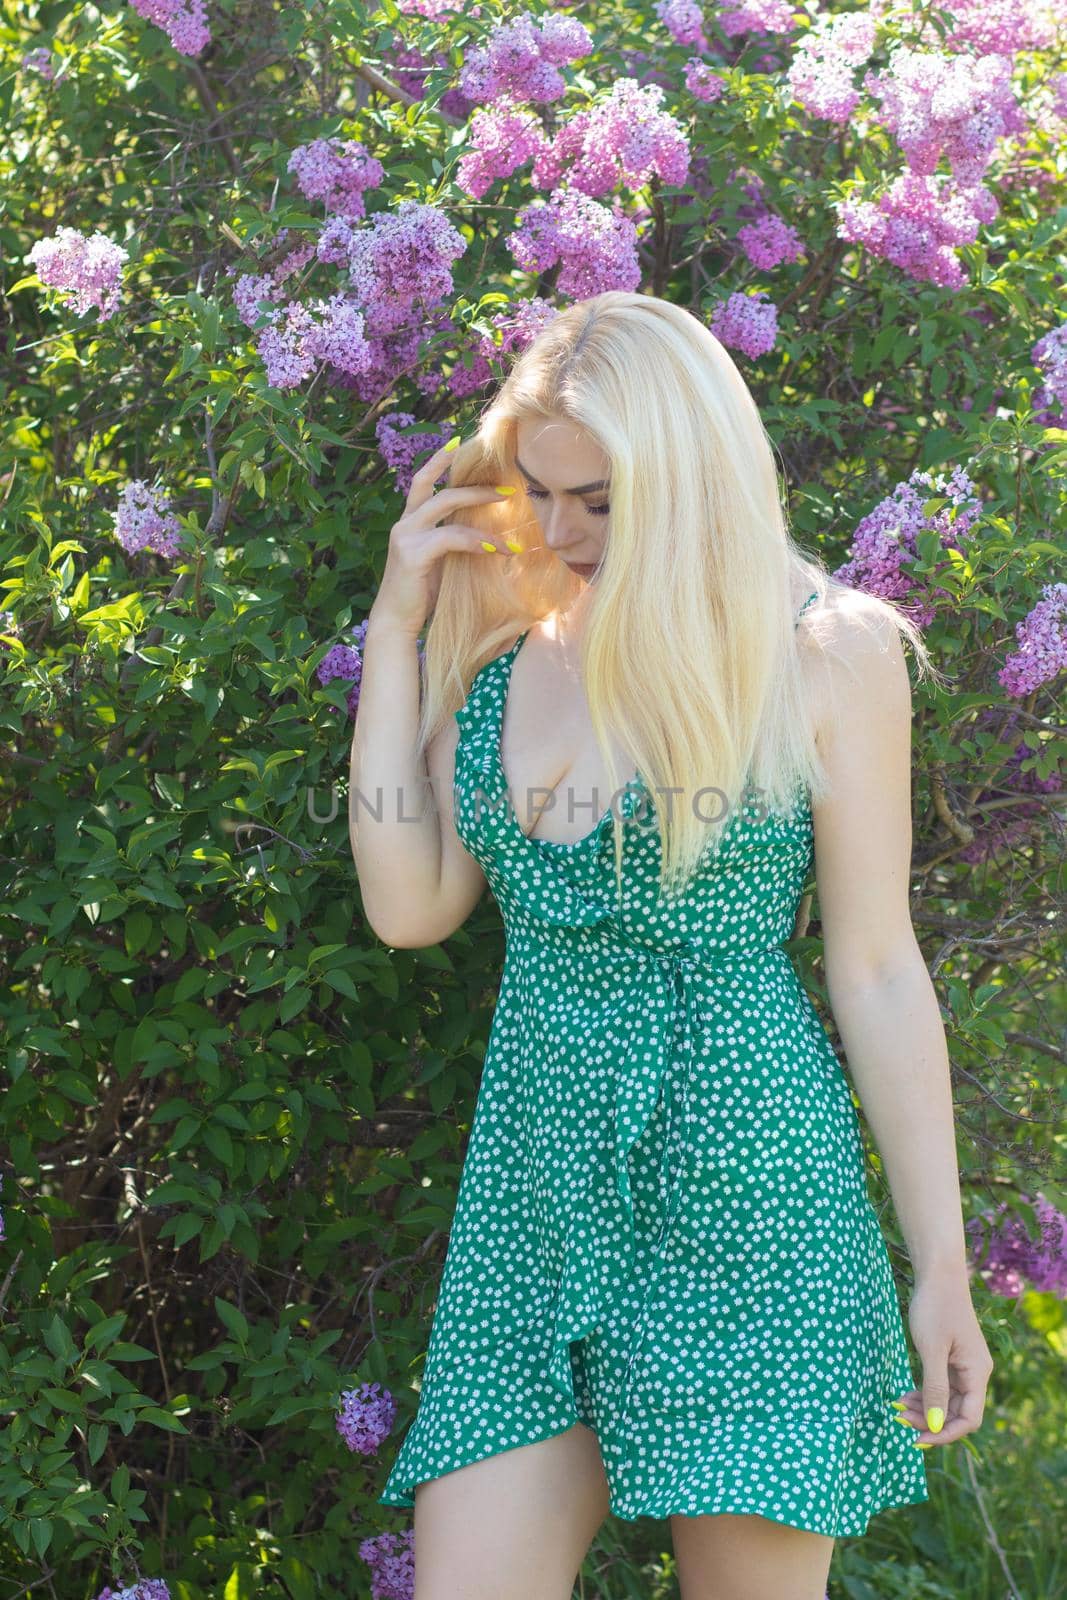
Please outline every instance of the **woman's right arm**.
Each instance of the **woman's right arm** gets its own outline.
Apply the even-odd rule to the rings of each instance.
[[[350,759],[349,834],[366,918],[382,942],[396,948],[423,948],[442,941],[463,924],[482,896],[486,881],[479,864],[464,850],[452,823],[452,790],[458,730],[454,723],[429,742],[426,761],[414,759],[420,689],[417,637],[376,618],[372,609],[365,634],[361,683]]]
[[[485,888],[485,874],[460,843],[452,822],[454,770],[458,728],[453,719],[429,742],[425,761],[415,755],[420,705],[418,634],[437,599],[442,556],[452,551],[482,551],[482,532],[458,521],[437,525],[437,519],[469,506],[491,502],[498,491],[484,486],[451,487],[435,495],[433,490],[447,460],[443,446],[414,473],[404,514],[391,531],[385,573],[366,622],[360,687],[349,769],[349,835],[366,917],[381,941],[394,947],[424,948],[448,937],[466,920]]]

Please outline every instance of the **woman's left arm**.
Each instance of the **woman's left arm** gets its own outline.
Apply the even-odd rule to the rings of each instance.
[[[908,1323],[922,1366],[922,1388],[908,1394],[903,1415],[916,1426],[922,1443],[948,1443],[980,1427],[992,1363],[971,1302],[959,1183],[947,1045],[936,994],[912,926],[909,904],[911,848],[911,690],[900,636],[894,626],[867,610],[862,596],[848,597],[822,623],[824,678],[819,698],[818,745],[834,792],[814,807],[816,872],[828,996],[858,1095],[882,1161],[915,1276]]]

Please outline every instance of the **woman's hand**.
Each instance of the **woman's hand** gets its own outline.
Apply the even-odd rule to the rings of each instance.
[[[417,634],[432,611],[439,591],[442,556],[455,551],[478,553],[493,546],[479,530],[455,521],[439,524],[439,519],[467,506],[497,501],[501,498],[495,488],[476,485],[448,488],[435,495],[432,487],[444,469],[449,443],[438,448],[413,475],[403,515],[391,529],[385,571],[370,612],[377,621],[385,620],[391,629]]]
[[[948,1444],[975,1430],[981,1425],[988,1382],[994,1366],[973,1308],[966,1276],[958,1274],[949,1276],[929,1276],[917,1284],[909,1305],[909,1326],[922,1368],[922,1388],[908,1391],[896,1401],[899,1417],[915,1429],[916,1444]],[[939,1425],[938,1410],[943,1418]]]

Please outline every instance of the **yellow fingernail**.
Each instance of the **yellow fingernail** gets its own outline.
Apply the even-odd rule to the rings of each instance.
[[[508,549],[516,553],[520,553],[523,549],[522,544],[515,540],[511,539],[507,539],[506,542]]]
[[[498,553],[496,546],[490,542],[482,541],[482,549],[488,552]]]
[[[460,435],[453,435],[444,446],[444,450],[447,452],[457,448],[461,441]]]
[[[928,1409],[926,1413],[926,1419],[929,1430],[934,1433],[940,1432],[943,1427],[945,1418],[943,1409],[935,1406]]]
[[[932,1442],[923,1442],[916,1439],[912,1441],[916,1448],[923,1449],[932,1448]]]
[[[892,1406],[902,1409],[906,1409],[907,1401],[895,1399],[891,1401]]]
[[[897,1414],[894,1419],[908,1427],[912,1427],[913,1425],[907,1417],[899,1414]]]
[[[506,496],[514,494],[516,490],[515,486],[507,485],[499,485],[494,487],[497,492]]]

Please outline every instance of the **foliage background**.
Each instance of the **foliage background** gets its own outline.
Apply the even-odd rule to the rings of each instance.
[[[415,1391],[488,1034],[502,941],[490,899],[443,948],[384,949],[362,918],[343,810],[351,685],[315,670],[369,609],[404,485],[381,420],[407,413],[432,442],[471,425],[492,386],[470,378],[472,353],[500,336],[492,316],[538,296],[564,304],[556,270],[521,270],[506,239],[536,190],[520,171],[475,200],[455,179],[472,134],[456,73],[513,9],[279,4],[211,0],[209,45],[193,57],[132,5],[2,2],[3,348],[0,862],[3,1059],[0,1278],[0,1576],[4,1596],[78,1597],[156,1577],[180,1598],[386,1594],[369,1537],[409,1526],[409,1515],[374,1504]],[[804,110],[783,78],[797,42],[825,12],[797,5],[789,29],[729,31],[709,6],[705,51],[677,39],[654,8],[619,3],[581,9],[596,47],[565,71],[566,95],[539,112],[550,128],[623,76],[661,82],[694,161],[686,182],[618,183],[614,198],[637,227],[640,285],[707,316],[733,292],[764,289],[778,308],[774,348],[739,359],[779,451],[794,531],[835,570],[854,554],[856,528],[916,470],[967,470],[982,504],[958,550],[938,507],[902,566],[908,596],[933,599],[926,636],[952,687],[916,696],[913,907],[950,1038],[965,1210],[976,1222],[1007,1200],[1034,1234],[1034,1195],[1063,1210],[1064,1048],[1062,777],[1066,748],[1062,673],[1013,700],[996,677],[1047,583],[1063,581],[1065,418],[1034,400],[1042,375],[1031,350],[1062,319],[1067,154],[1047,95],[1067,61],[1063,31],[1011,57],[1023,128],[997,144],[984,179],[1000,209],[959,251],[960,287],[922,281],[837,232],[832,202],[882,189],[902,158],[869,98],[837,125]],[[997,1366],[980,1434],[928,1457],[930,1504],[884,1515],[835,1552],[830,1595],[1043,1597],[1065,1592],[1064,1291],[974,1267],[975,1301]],[[276,388],[233,301],[233,274],[261,271],[282,229],[313,240],[324,220],[286,168],[294,148],[333,135],[358,140],[384,163],[367,214],[414,200],[441,210],[465,241],[439,321],[424,317],[416,362],[369,397],[321,364],[306,383]],[[117,313],[79,312],[37,277],[27,252],[62,227],[104,234],[128,252]],[[666,1525],[608,1520],[586,1562],[579,1592],[608,1598],[676,1593]],[[179,559],[125,550],[115,535],[119,494],[136,479],[168,491],[186,543]],[[805,257],[760,271],[737,245],[743,174],[760,178],[765,199],[802,234]],[[396,1427],[369,1456],[347,1449],[334,1421],[341,1396],[369,1379],[397,1396]],[[883,15],[871,67],[903,41],[939,49],[963,4]],[[869,1173],[906,1302],[908,1266],[873,1146]],[[812,994],[822,1002],[816,902],[793,949]],[[724,76],[729,92],[703,102],[684,83],[694,52]],[[40,47],[51,50],[52,78],[23,64]]]

